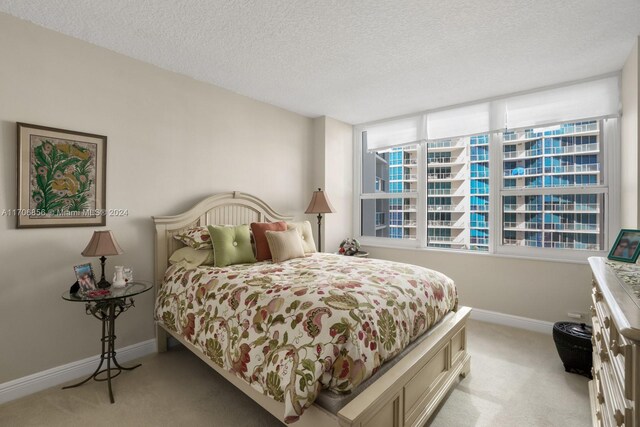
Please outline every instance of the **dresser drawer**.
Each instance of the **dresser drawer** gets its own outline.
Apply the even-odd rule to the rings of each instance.
[[[629,311],[631,306],[640,308],[640,304],[634,299],[630,305],[625,299],[632,296],[627,292],[622,292],[622,283],[615,275],[610,267],[606,265],[606,260],[590,258],[589,262],[594,272],[591,293],[591,317],[593,328],[592,342],[593,346],[593,379],[589,384],[591,412],[594,426],[613,427],[640,427],[640,416],[636,402],[640,397],[640,360],[639,341],[632,339],[633,335],[629,336],[629,330],[633,331],[639,329],[640,312]]]
[[[610,363],[602,363],[600,374],[601,381],[599,382],[604,401],[600,404],[606,408],[604,422],[609,425],[616,426],[629,426],[633,425],[633,406],[624,396],[622,388],[613,371]]]

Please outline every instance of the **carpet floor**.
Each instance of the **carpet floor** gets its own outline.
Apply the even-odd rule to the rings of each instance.
[[[282,426],[279,421],[248,398],[187,350],[180,346],[165,353],[152,355],[142,359],[143,366],[133,371],[123,373],[113,381],[115,404],[109,404],[106,383],[92,381],[73,389],[52,388],[0,406],[0,426],[179,426],[252,427]],[[500,426],[570,426],[583,427],[591,424],[587,379],[578,375],[565,373],[550,336],[483,322],[468,321],[468,343],[471,356],[471,374],[465,379],[461,380],[429,422],[433,427]]]

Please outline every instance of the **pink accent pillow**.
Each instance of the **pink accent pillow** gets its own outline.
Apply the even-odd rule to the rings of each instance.
[[[269,222],[261,223],[251,223],[250,227],[254,237],[256,250],[256,255],[257,261],[263,261],[271,259],[272,255],[269,246],[265,233],[267,231],[287,231],[287,224],[283,221],[270,223]]]

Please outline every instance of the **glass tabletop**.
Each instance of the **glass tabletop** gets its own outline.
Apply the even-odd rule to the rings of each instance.
[[[90,296],[79,292],[74,294],[67,291],[62,294],[62,298],[67,301],[84,302],[106,301],[116,299],[120,299],[130,297],[141,294],[150,290],[154,286],[151,282],[135,280],[122,287],[116,288],[112,286],[106,289],[109,291],[107,294],[94,296]]]

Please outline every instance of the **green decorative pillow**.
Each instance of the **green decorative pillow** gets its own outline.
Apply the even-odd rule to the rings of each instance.
[[[257,262],[252,248],[249,225],[244,225],[228,227],[218,226],[208,226],[209,232],[213,246],[215,262],[215,267],[224,267],[230,265],[244,263],[252,263]]]

